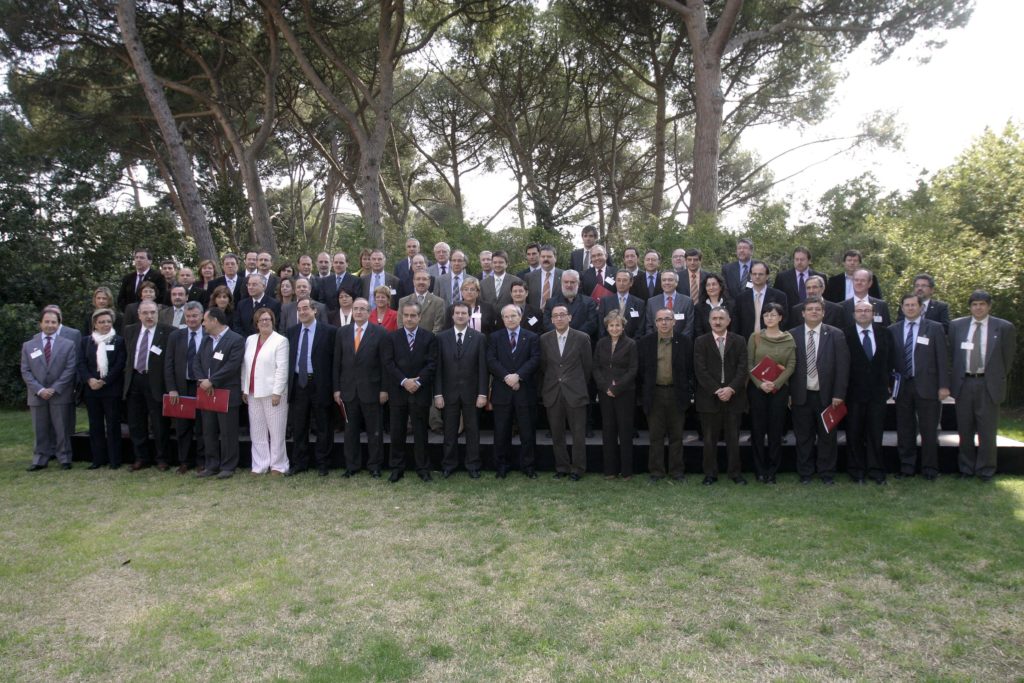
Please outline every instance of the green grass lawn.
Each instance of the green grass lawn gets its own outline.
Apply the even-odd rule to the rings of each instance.
[[[1024,479],[1001,477],[991,486],[945,478],[936,483],[892,481],[889,487],[800,487],[789,474],[778,487],[698,486],[699,476],[680,486],[585,479],[579,482],[455,478],[426,485],[409,476],[400,483],[305,476],[284,480],[245,475],[221,482],[156,472],[57,470],[29,474],[31,431],[27,413],[0,412],[0,508],[4,515],[0,569],[0,657],[4,680],[283,680],[325,681],[832,680],[1020,680],[1024,661]]]

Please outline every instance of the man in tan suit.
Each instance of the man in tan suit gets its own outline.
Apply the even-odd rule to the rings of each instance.
[[[574,481],[579,481],[586,469],[586,412],[589,401],[588,383],[592,370],[592,354],[590,336],[570,327],[571,319],[568,306],[559,302],[551,309],[551,318],[554,329],[542,335],[540,339],[541,366],[543,375],[542,394],[551,430],[556,466],[555,478],[567,477]],[[565,427],[567,420],[573,437],[572,456],[570,460],[565,441]]]
[[[436,334],[440,331],[445,320],[446,308],[444,301],[439,297],[429,291],[431,276],[425,271],[417,271],[413,277],[414,292],[400,300],[398,310],[401,310],[406,303],[413,302],[419,304],[421,310],[420,317],[420,327]]]

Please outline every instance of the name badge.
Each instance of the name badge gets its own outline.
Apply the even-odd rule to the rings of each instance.
[[[685,320],[685,314],[683,313],[675,313],[673,318],[677,321]]]
[[[753,289],[754,286],[751,281],[748,280],[745,285],[746,289],[747,288]]]
[[[615,281],[613,277],[605,277],[604,280],[606,284],[613,285],[615,284]]]
[[[108,351],[114,351],[115,349],[115,345],[113,344],[106,344],[105,346],[105,350]]]
[[[159,356],[162,354],[162,350],[160,347],[156,346],[151,346],[150,351],[153,354]]]
[[[390,291],[391,295],[394,296],[397,294],[397,290],[395,288],[391,288]]]
[[[218,361],[222,361],[224,357],[223,352],[217,351],[213,353],[213,359]]]
[[[965,341],[960,344],[960,349],[969,351],[973,350],[974,346],[973,342]]]
[[[535,325],[538,321],[538,320],[535,315],[530,317],[527,322],[530,326]]]
[[[873,321],[880,324],[884,321],[881,315],[874,315],[873,317]]]
[[[919,336],[917,339],[917,344],[921,345],[928,346],[930,342],[929,338]]]
[[[30,359],[34,359],[38,358],[43,355],[42,351],[37,349],[31,353],[30,354]]]
[[[631,309],[629,313],[631,318],[638,318],[639,314],[637,310],[633,309]]]

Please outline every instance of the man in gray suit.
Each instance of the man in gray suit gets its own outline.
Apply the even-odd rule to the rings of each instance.
[[[298,276],[294,279],[295,301],[282,304],[281,315],[278,324],[278,332],[285,335],[288,329],[300,323],[297,312],[297,302],[302,299],[312,297],[313,284],[309,279],[303,276]],[[315,319],[319,322],[328,323],[328,308],[325,303],[310,299],[315,311]],[[337,297],[335,297],[335,309],[338,303]],[[350,291],[344,287],[342,291]]]
[[[446,308],[456,301],[461,299],[461,287],[468,275],[466,271],[467,261],[465,254],[460,250],[454,250],[451,254],[448,264],[449,268],[447,273],[435,277],[434,293],[444,301]]]
[[[450,273],[451,269],[450,258],[451,252],[451,248],[449,244],[445,242],[437,242],[433,248],[433,253],[435,262],[428,267],[428,273],[436,278],[442,275]]]
[[[420,327],[428,330],[435,334],[439,333],[445,320],[446,307],[442,299],[429,291],[431,276],[425,271],[419,271],[414,274],[413,278],[414,292],[399,301],[398,311],[407,303],[412,302],[419,304],[420,308]]]
[[[684,334],[692,340],[694,324],[694,306],[691,298],[677,291],[678,275],[674,270],[665,270],[661,275],[662,294],[657,295],[647,300],[645,318],[646,334],[651,334],[655,332],[655,321],[657,312],[664,309],[673,310],[674,324],[673,334]]]
[[[528,296],[527,303],[536,308],[544,309],[547,303],[552,297],[561,294],[560,282],[563,271],[555,266],[557,251],[550,245],[542,245],[539,253],[540,263],[540,268],[526,275],[524,280],[528,288]]]
[[[229,329],[225,312],[214,306],[205,313],[203,325],[205,334],[197,359],[197,390],[212,395],[215,389],[224,389],[229,392],[228,411],[224,413],[209,411],[201,411],[205,453],[205,468],[197,473],[197,477],[205,478],[215,476],[219,479],[231,478],[238,464],[239,422],[238,414],[241,403],[241,368],[244,356],[245,340],[238,334]]]
[[[508,258],[507,252],[499,250],[493,253],[491,258],[492,274],[481,281],[481,298],[484,302],[492,304],[499,311],[506,305],[512,303],[511,292],[511,286],[518,282],[523,282],[520,278],[507,272]]]
[[[158,311],[158,322],[162,325],[177,329],[185,326],[184,319],[184,307],[188,300],[188,296],[186,288],[180,284],[174,284],[169,287],[171,305]]]
[[[50,459],[57,457],[63,470],[71,469],[72,457],[69,424],[73,425],[76,374],[78,350],[73,342],[59,335],[60,321],[57,311],[43,310],[39,324],[40,332],[22,345],[20,370],[27,389],[27,400],[32,416],[35,435],[34,453],[29,472],[45,469]]]
[[[542,394],[551,430],[556,466],[555,478],[569,477],[573,481],[579,481],[586,469],[586,412],[589,401],[588,383],[592,370],[592,353],[590,336],[570,327],[571,315],[567,305],[561,303],[555,305],[550,313],[554,329],[542,335],[540,339],[540,354],[543,379]],[[565,430],[567,420],[573,440],[571,461],[565,444]]]
[[[1007,376],[1011,369],[1016,351],[1016,328],[1011,322],[990,315],[992,297],[987,291],[979,290],[972,293],[969,298],[970,316],[960,317],[951,322],[949,335],[952,355],[951,393],[956,400],[956,410],[959,438],[959,471],[962,478],[977,475],[982,482],[989,482],[995,474],[997,462],[996,436],[999,419],[999,405],[1005,400]],[[974,445],[975,432],[978,436],[978,449]]]

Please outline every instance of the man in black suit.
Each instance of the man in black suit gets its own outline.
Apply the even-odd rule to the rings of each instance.
[[[402,479],[407,464],[406,453],[406,427],[411,416],[414,444],[415,464],[419,478],[425,482],[431,481],[429,457],[427,453],[428,431],[428,417],[437,362],[437,339],[431,332],[419,327],[420,312],[417,302],[406,302],[401,309],[402,327],[389,334],[382,347],[381,358],[387,381],[390,408],[391,450],[390,463],[392,471],[389,481],[393,483]]]
[[[777,303],[781,306],[783,311],[789,311],[790,307],[785,294],[779,290],[768,286],[767,281],[770,273],[767,264],[762,261],[755,260],[750,264],[749,273],[750,287],[745,287],[736,300],[736,306],[738,321],[738,333],[745,339],[749,339],[751,335],[763,328],[762,312],[768,303]],[[786,318],[780,322],[780,328],[785,329]]]
[[[521,325],[527,330],[539,336],[545,332],[544,312],[528,303],[529,290],[525,282],[520,281],[510,286],[510,294],[512,298],[512,305],[517,309]]]
[[[239,264],[238,257],[232,253],[227,253],[222,258],[222,267],[223,275],[213,280],[210,284],[209,288],[211,292],[219,286],[226,286],[232,293],[235,307],[237,307],[246,290],[244,277],[239,276],[238,271]]]
[[[582,274],[591,267],[592,248],[597,244],[598,235],[596,227],[592,225],[586,225],[581,232],[581,237],[584,247],[573,250],[570,259],[570,268]]]
[[[420,254],[416,254],[411,260],[411,269],[404,272],[400,278],[398,287],[399,305],[401,304],[401,299],[413,294],[416,290],[414,278],[416,274],[421,271],[427,274],[428,280],[428,286],[427,291],[432,293],[436,285],[436,280],[434,276],[429,274],[427,261],[424,255]],[[407,262],[403,259],[403,263]]]
[[[537,400],[537,388],[535,376],[540,366],[540,354],[539,337],[521,326],[521,316],[515,304],[504,306],[501,313],[505,329],[492,333],[488,340],[487,355],[488,369],[493,379],[491,399],[494,415],[494,451],[498,478],[505,478],[508,472],[512,439],[513,417],[517,423],[521,442],[519,462],[521,471],[529,478],[537,478],[534,466],[535,432],[532,409]]]
[[[581,271],[581,283],[580,290],[583,294],[592,298],[597,302],[601,297],[596,295],[595,291],[602,296],[609,294],[614,291],[614,269],[607,261],[606,252],[603,246],[595,245],[591,250],[591,266],[585,271]]]
[[[138,290],[143,281],[151,281],[156,287],[157,294],[156,303],[165,304],[169,303],[166,280],[161,273],[156,270],[152,269],[152,252],[145,248],[138,248],[133,253],[134,271],[124,276],[121,283],[116,302],[119,310],[123,312],[128,305],[140,301]]]
[[[412,271],[412,259],[420,253],[420,241],[414,237],[408,237],[405,243],[405,248],[406,254],[405,258],[397,260],[393,272],[396,278],[400,281],[405,280],[407,276],[410,276]]]
[[[918,426],[921,434],[921,469],[925,480],[934,481],[938,475],[938,433],[941,404],[950,394],[950,382],[945,331],[941,324],[924,318],[921,314],[921,300],[915,293],[902,296],[900,305],[905,319],[889,327],[894,348],[895,371],[900,375],[899,388],[894,397],[897,411],[897,449],[900,457],[901,477],[913,477],[916,471]]]
[[[532,272],[540,267],[540,243],[529,243],[524,250],[527,267],[516,273],[516,276],[523,280]]]
[[[712,310],[709,317],[711,332],[700,336],[694,343],[694,362],[696,383],[695,404],[701,419],[703,447],[702,465],[704,477],[701,485],[710,486],[717,482],[719,470],[717,445],[720,434],[724,435],[727,457],[727,475],[738,485],[745,485],[739,451],[739,420],[747,405],[746,387],[748,375],[746,342],[740,335],[728,332],[730,317],[726,308]]]
[[[790,306],[802,303],[809,294],[806,289],[806,284],[809,278],[813,276],[824,277],[824,274],[814,271],[810,266],[811,257],[809,249],[799,245],[792,254],[793,268],[778,272],[774,282],[774,288],[785,293]]]
[[[257,273],[249,276],[247,283],[248,296],[240,301],[237,306],[237,312],[238,322],[244,336],[248,337],[257,332],[253,318],[256,311],[262,308],[267,308],[273,311],[276,320],[281,318],[281,305],[278,301],[266,293],[266,281],[261,274]]]
[[[825,310],[823,322],[828,325],[842,329],[847,329],[845,316],[842,305],[823,299]],[[825,279],[820,275],[813,275],[806,280],[807,297],[813,297],[822,298],[825,287]],[[792,306],[788,320],[795,322],[803,320],[803,313],[804,305],[802,302]]]
[[[683,453],[683,437],[684,417],[691,400],[694,374],[693,365],[693,344],[689,337],[673,332],[675,322],[672,310],[662,309],[655,312],[655,331],[642,337],[638,342],[639,373],[641,401],[650,431],[648,466],[650,480],[653,484],[668,475],[675,481],[683,481],[685,477]],[[665,440],[667,434],[669,441],[667,467],[665,457]]]
[[[206,478],[215,476],[220,479],[231,478],[238,464],[239,424],[239,407],[241,403],[241,368],[244,357],[245,341],[241,336],[229,329],[226,315],[222,309],[214,307],[205,313],[203,324],[205,335],[197,357],[196,370],[199,381],[197,390],[212,396],[216,389],[227,390],[229,396],[227,412],[200,411],[202,422],[205,456],[205,466],[197,472],[197,477]]]
[[[164,382],[166,391],[174,404],[179,396],[195,397],[197,388],[196,359],[204,338],[202,322],[203,318],[203,306],[198,302],[192,301],[185,304],[185,327],[175,330],[168,336],[167,345],[164,355]],[[202,464],[205,460],[205,449],[203,441],[201,417],[197,415],[197,419],[174,419],[178,456],[177,474],[185,474],[195,462]]]
[[[824,308],[820,299],[807,298],[804,309],[804,324],[790,330],[796,345],[796,367],[790,381],[792,420],[796,442],[797,468],[801,484],[809,484],[816,470],[824,484],[833,486],[837,462],[836,430],[826,431],[820,415],[827,406],[837,407],[845,402],[850,369],[849,352],[845,337],[840,329],[823,324]]]
[[[204,309],[208,306],[209,294],[206,290],[195,283],[194,273],[192,269],[188,267],[182,267],[178,272],[177,280],[179,284],[185,288],[187,300],[200,302]]]
[[[880,324],[887,327],[892,323],[888,306],[886,302],[869,294],[874,277],[870,270],[860,268],[853,275],[853,296],[843,301],[841,305],[844,313],[844,327],[851,327],[854,323],[853,313],[855,304],[861,301],[867,301],[871,303],[874,309],[873,322]]]
[[[375,248],[371,254],[371,272],[361,276],[361,290],[371,304],[371,310],[376,310],[375,292],[378,287],[385,286],[390,290],[391,301],[390,306],[396,308],[398,299],[398,280],[395,276],[385,272],[385,257],[383,251]]]
[[[699,301],[704,282],[711,273],[702,268],[702,250],[694,248],[684,251],[685,267],[680,271],[676,271],[679,278],[677,289],[681,294],[690,297],[695,306]]]
[[[644,255],[643,262],[644,268],[634,276],[631,293],[638,298],[645,301],[662,293],[660,266],[660,254],[654,249],[647,251]]]
[[[520,278],[507,272],[508,256],[506,252],[502,250],[493,252],[491,261],[492,269],[492,274],[481,281],[481,299],[495,307],[500,313],[500,309],[512,301],[511,294],[511,287],[514,283],[523,282]]]
[[[862,266],[863,257],[860,251],[853,249],[848,249],[843,256],[844,272],[836,275],[828,279],[825,292],[825,298],[831,302],[840,303],[854,296],[854,275]],[[867,294],[877,299],[882,299],[881,291],[877,281],[872,274],[871,280]]]
[[[464,301],[452,305],[453,327],[443,331],[437,336],[438,356],[433,392],[435,409],[443,411],[444,435],[444,451],[442,463],[442,476],[447,480],[458,466],[458,442],[460,418],[463,423],[466,437],[465,465],[470,477],[475,479],[480,477],[481,462],[479,446],[479,410],[486,406],[489,381],[486,357],[487,336],[469,327],[470,309]]]
[[[127,405],[127,420],[135,457],[131,470],[136,471],[152,465],[153,459],[149,444],[150,429],[154,437],[157,468],[164,472],[169,468],[167,454],[169,447],[168,421],[162,416],[162,400],[164,392],[164,354],[167,344],[167,338],[174,328],[157,322],[157,304],[152,301],[143,301],[138,308],[140,322],[125,328],[127,357],[123,395]]]
[[[751,265],[753,260],[754,244],[749,238],[740,238],[736,244],[736,253],[737,261],[724,264],[721,273],[725,279],[729,297],[736,301],[749,281]]]
[[[310,469],[309,436],[311,422],[316,439],[315,458],[319,476],[327,476],[333,447],[332,417],[335,409],[332,402],[335,379],[334,374],[335,336],[338,328],[316,320],[316,310],[310,298],[297,301],[297,312],[300,323],[288,329],[290,376],[288,394],[289,408],[288,421],[293,441],[293,450],[286,476],[292,476]]]
[[[619,269],[615,274],[615,293],[601,299],[598,315],[599,321],[603,321],[608,313],[613,310],[617,310],[625,323],[624,335],[637,340],[645,333],[645,311],[644,301],[634,296],[629,292],[632,285],[632,277],[627,269]],[[599,324],[599,337],[607,336],[607,331],[604,325]]]
[[[314,298],[325,304],[329,312],[336,312],[339,307],[338,293],[343,290],[349,292],[353,299],[364,296],[372,300],[372,294],[366,294],[360,279],[351,274],[347,273],[347,255],[343,252],[338,252],[333,257],[331,263],[332,270],[328,275],[317,278],[314,288]]]
[[[582,332],[592,339],[596,339],[598,328],[597,306],[590,297],[580,295],[579,289],[580,285],[579,274],[573,270],[567,270],[562,273],[560,290],[549,300],[544,310],[545,331],[553,328],[552,313],[555,306],[564,305],[569,311],[571,328]]]
[[[389,397],[384,389],[381,359],[381,348],[386,343],[387,331],[383,327],[369,323],[369,302],[364,298],[357,298],[352,305],[352,323],[339,329],[336,335],[334,362],[334,399],[337,404],[344,407],[346,418],[344,443],[346,466],[343,476],[348,479],[358,473],[362,463],[360,433],[365,432],[367,436],[368,452],[367,468],[373,478],[379,478],[384,462],[384,456],[380,430],[384,405]]]
[[[893,348],[891,336],[885,327],[873,321],[874,310],[868,301],[861,301],[854,307],[855,325],[844,330],[850,357],[850,374],[846,399],[848,412],[846,419],[847,456],[847,472],[855,483],[863,484],[867,476],[881,486],[887,484],[882,449],[886,404],[890,394],[889,387]]]
[[[266,283],[266,290],[272,294],[276,293],[280,281],[277,275],[271,270],[272,266],[272,255],[268,252],[259,252],[257,260],[257,272],[262,275]]]
[[[924,318],[940,323],[948,335],[950,325],[949,307],[947,303],[932,298],[935,286],[934,278],[926,273],[920,273],[914,277],[914,293],[922,300],[922,314]],[[902,307],[897,313],[897,321],[903,320]]]

